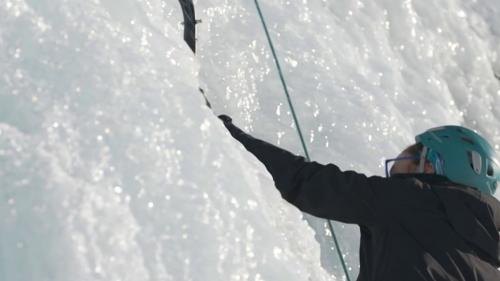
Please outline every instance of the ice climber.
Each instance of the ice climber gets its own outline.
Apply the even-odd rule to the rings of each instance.
[[[283,149],[253,137],[236,127],[228,116],[220,115],[222,120],[232,136],[263,163],[272,176],[276,186],[283,198],[304,212],[323,218],[359,225],[361,233],[359,281],[500,281],[500,245],[499,241],[500,221],[500,203],[493,195],[497,187],[500,173],[494,150],[485,139],[468,129],[458,126],[447,126],[431,129],[417,136],[416,143],[403,150],[397,158],[388,160],[386,164],[387,177],[369,176],[352,171],[342,171],[334,164],[325,165],[315,162],[310,162]],[[393,163],[392,168],[388,169],[388,163]]]

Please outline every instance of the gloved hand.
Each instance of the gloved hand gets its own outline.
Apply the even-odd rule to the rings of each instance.
[[[218,116],[218,117],[223,123],[223,124],[229,132],[234,138],[234,133],[239,130],[232,122],[232,118],[227,115],[223,114],[221,115]]]
[[[218,118],[222,120],[223,124],[226,128],[232,137],[233,137],[241,143],[248,149],[248,147],[244,145],[249,143],[249,139],[253,139],[253,137],[247,134],[239,128],[232,123],[232,118],[224,114],[220,115],[218,115]]]
[[[228,123],[232,123],[232,118],[226,115],[222,114],[223,115],[219,115],[218,118],[222,120],[224,123],[224,124]]]

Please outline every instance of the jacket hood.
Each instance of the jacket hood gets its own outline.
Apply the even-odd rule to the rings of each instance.
[[[452,226],[460,236],[476,249],[482,258],[495,265],[500,268],[500,202],[493,196],[480,192],[476,189],[451,182],[449,179],[443,176],[427,174],[401,174],[394,177],[403,178],[415,178],[432,186],[435,193],[438,197],[444,207],[447,216]]]
[[[481,193],[473,188],[459,186],[438,186],[434,185],[434,190],[440,199],[445,209],[445,211],[453,227],[469,244],[473,245],[484,258],[497,266],[500,266],[500,239],[499,235],[500,227],[500,202],[493,196]]]

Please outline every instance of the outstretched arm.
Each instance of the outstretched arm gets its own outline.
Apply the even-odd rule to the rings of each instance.
[[[308,162],[303,158],[264,141],[255,138],[244,132],[233,124],[228,116],[220,116],[232,136],[245,146],[244,147],[261,161],[273,177],[275,184],[283,198],[303,211],[319,217],[350,223],[369,225],[380,224],[382,220],[381,212],[378,208],[376,186],[387,183],[385,179],[378,177],[370,177],[351,171],[342,171],[336,166],[332,164],[323,165],[316,162]]]

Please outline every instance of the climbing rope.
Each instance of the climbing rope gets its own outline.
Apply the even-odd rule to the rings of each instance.
[[[273,43],[268,30],[267,25],[261,10],[258,0],[254,0],[255,4],[267,38],[279,75],[293,118],[307,161],[311,162],[309,155],[307,147],[304,140],[302,132],[300,128],[298,119],[293,105],[283,73],[280,65],[278,59]],[[344,260],[342,252],[331,221],[327,220],[328,225],[334,242],[344,271],[347,279],[349,281],[351,280],[349,276],[346,264]]]

